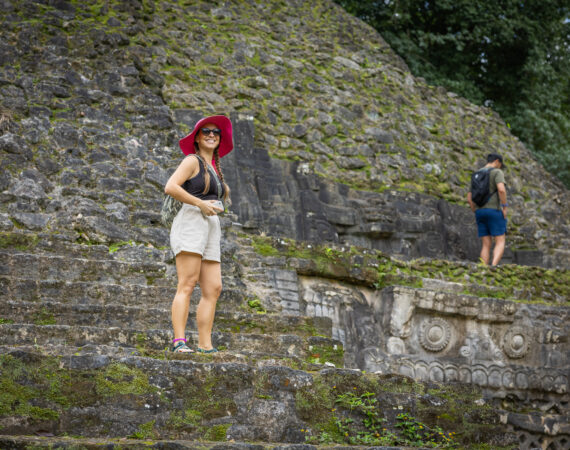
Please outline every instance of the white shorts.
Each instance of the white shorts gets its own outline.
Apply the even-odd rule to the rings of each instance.
[[[220,242],[221,236],[221,229],[219,219],[217,215],[209,216],[204,216],[199,208],[196,206],[184,204],[173,221],[170,234],[170,240],[171,248],[175,256],[182,251],[200,254],[203,260],[221,262]]]

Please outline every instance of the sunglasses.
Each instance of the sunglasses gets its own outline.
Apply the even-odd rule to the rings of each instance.
[[[208,128],[201,128],[201,130],[202,134],[206,136],[210,135],[210,133],[213,133],[214,135],[221,136],[221,130],[217,128],[212,129]]]

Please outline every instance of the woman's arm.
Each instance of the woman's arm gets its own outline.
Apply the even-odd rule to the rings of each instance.
[[[197,157],[188,157],[183,160],[167,182],[165,186],[164,192],[176,199],[184,203],[199,207],[202,212],[206,215],[214,215],[219,211],[212,206],[212,201],[205,201],[188,193],[182,186],[186,181],[196,175],[199,171],[199,163]]]

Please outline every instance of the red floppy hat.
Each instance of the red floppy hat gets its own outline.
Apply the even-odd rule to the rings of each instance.
[[[180,148],[185,155],[193,154],[195,153],[195,149],[194,145],[196,133],[206,124],[211,123],[215,124],[221,131],[220,142],[218,152],[220,158],[231,152],[233,149],[233,142],[232,125],[230,120],[228,117],[221,115],[217,115],[204,118],[198,121],[190,134],[179,141]]]

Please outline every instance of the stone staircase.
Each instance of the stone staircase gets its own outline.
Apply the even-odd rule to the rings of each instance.
[[[327,301],[317,299],[319,291],[305,275],[320,270],[322,283],[334,283],[324,264],[306,254],[260,255],[255,238],[242,232],[239,226],[225,220],[223,258],[224,289],[217,308],[213,338],[221,353],[210,355],[173,355],[167,351],[171,339],[170,304],[177,280],[169,251],[128,244],[112,248],[39,239],[33,248],[6,246],[0,253],[3,263],[0,275],[0,353],[2,388],[0,396],[0,448],[143,448],[306,449],[339,442],[367,447],[373,445],[466,447],[476,442],[494,447],[563,449],[568,441],[567,409],[550,411],[549,419],[557,431],[546,435],[535,422],[546,416],[516,414],[503,410],[484,385],[448,383],[449,379],[421,375],[422,357],[401,366],[391,354],[382,354],[382,333],[369,328],[355,312],[356,303],[346,285],[326,286]],[[460,297],[460,284],[425,278],[425,288],[393,287],[379,291],[385,304],[396,305],[405,295],[411,295],[422,309],[429,310],[430,292],[439,292],[450,312],[453,303],[446,295],[468,308],[469,301]],[[196,342],[194,312],[200,289],[193,294],[187,337]],[[374,433],[362,424],[365,411],[374,411],[380,424]],[[414,441],[403,432],[405,422],[424,430]],[[356,284],[367,285],[365,267],[350,275]],[[563,405],[568,392],[553,390],[552,402]],[[10,241],[30,242],[24,231],[12,231]],[[379,409],[358,409],[373,394]],[[334,313],[335,294],[347,309]],[[402,274],[402,281],[417,282],[417,276]],[[352,335],[349,321],[361,331]],[[343,273],[338,261],[330,267]],[[344,343],[353,355],[345,355]]]
[[[331,319],[283,315],[278,312],[267,312],[260,302],[251,303],[238,277],[232,274],[232,262],[225,258],[230,274],[224,277],[225,288],[218,304],[213,339],[222,352],[212,355],[173,355],[168,350],[171,338],[170,303],[175,291],[175,272],[167,250],[150,250],[150,257],[140,256],[150,249],[122,248],[111,254],[108,247],[73,244],[55,247],[40,244],[31,251],[8,248],[0,253],[3,262],[0,277],[2,312],[0,316],[0,353],[3,391],[0,448],[24,448],[50,446],[57,448],[98,448],[102,443],[119,448],[139,448],[146,445],[136,437],[157,440],[180,439],[184,441],[160,444],[177,448],[216,448],[216,441],[253,439],[279,442],[294,428],[298,436],[284,441],[304,440],[300,435],[301,423],[284,423],[264,432],[267,424],[250,419],[251,397],[267,403],[275,391],[281,396],[290,396],[293,390],[308,383],[312,376],[298,369],[314,371],[343,364],[342,343],[331,338]],[[215,409],[200,419],[201,411],[188,409],[194,392],[203,382],[206,386],[202,408]],[[194,313],[199,294],[199,287],[193,295],[187,335],[191,342],[197,340]],[[231,396],[244,396],[241,413]],[[108,386],[114,393],[101,395],[99,381]],[[210,404],[212,391],[220,381],[217,401]],[[264,448],[260,445],[243,445],[238,448]],[[215,402],[224,403],[224,408],[212,406]],[[235,420],[238,414],[243,416],[241,424]],[[226,436],[230,426],[237,430]],[[274,421],[284,412],[275,412]],[[61,435],[74,436],[65,440]]]
[[[67,255],[39,252],[3,251],[0,256],[4,262],[0,279],[4,299],[0,341],[8,345],[36,345],[40,342],[41,346],[64,345],[74,349],[88,344],[126,347],[146,354],[164,351],[171,339],[170,304],[175,292],[176,280],[171,262],[137,260],[131,261],[122,259],[121,250],[113,255],[101,249],[78,245]],[[274,354],[299,358],[306,358],[312,345],[342,346],[330,339],[330,319],[306,319],[266,313],[260,314],[250,307],[243,290],[232,286],[234,280],[230,277],[224,277],[226,287],[219,301],[214,332],[217,345],[226,349],[264,356]],[[188,323],[189,337],[194,338],[195,323],[194,312],[200,293],[197,287],[191,302],[191,312]],[[162,260],[169,258],[168,251],[162,251]]]

